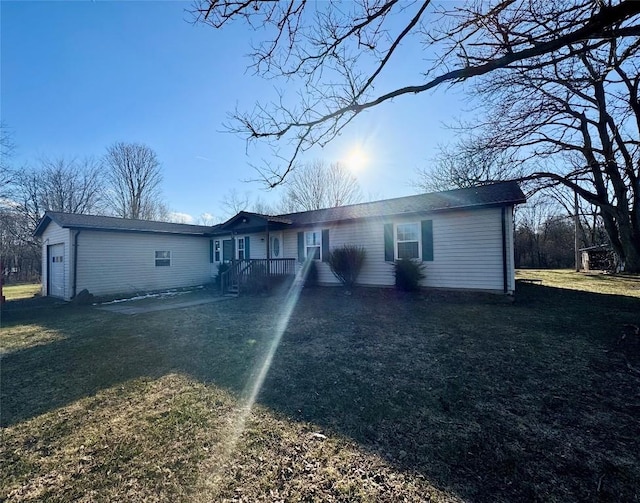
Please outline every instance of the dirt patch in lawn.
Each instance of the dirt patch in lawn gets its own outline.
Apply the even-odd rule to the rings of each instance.
[[[53,331],[62,338],[6,353],[2,364],[3,443],[0,496],[14,502],[38,499],[199,501],[636,501],[640,496],[640,378],[621,338],[630,325],[637,325],[640,301],[633,297],[523,284],[513,305],[500,296],[433,292],[409,297],[387,290],[362,289],[346,297],[340,289],[322,288],[303,292],[283,333],[253,410],[244,417],[242,409],[277,337],[284,297],[247,297],[182,309],[126,317],[89,308],[37,310],[27,320],[16,314],[3,329],[3,337],[17,337],[24,323]]]

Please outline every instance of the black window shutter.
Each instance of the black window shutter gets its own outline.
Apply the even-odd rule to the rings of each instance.
[[[385,223],[384,226],[384,241],[385,257],[385,261],[392,262],[394,261],[394,244],[393,227],[393,223]]]
[[[244,245],[245,249],[245,260],[250,260],[250,237],[248,236],[247,235],[244,239],[245,243]]]
[[[424,220],[421,222],[422,240],[422,261],[434,261],[433,242],[433,220]]]
[[[305,258],[304,236],[304,232],[299,232],[297,233],[298,239],[298,258],[299,262],[304,262]]]
[[[322,260],[323,262],[327,262],[329,257],[329,229],[323,229],[322,232]]]
[[[210,263],[213,263],[214,261],[214,244],[213,240],[210,240]]]

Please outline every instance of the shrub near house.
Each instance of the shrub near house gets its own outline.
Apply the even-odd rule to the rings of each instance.
[[[423,264],[410,259],[402,259],[394,262],[395,287],[404,291],[419,291],[421,282],[426,278]]]
[[[364,264],[366,256],[366,251],[362,246],[350,245],[345,244],[340,248],[335,249],[329,254],[328,261],[329,266],[332,272],[343,284],[348,290],[355,286],[358,276]]]

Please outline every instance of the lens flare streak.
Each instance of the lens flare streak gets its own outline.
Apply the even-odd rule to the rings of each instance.
[[[297,303],[307,275],[313,259],[309,257],[300,269],[287,293],[283,303],[274,334],[264,358],[255,377],[247,383],[242,404],[238,411],[238,415],[233,423],[232,429],[226,439],[219,466],[222,471],[228,459],[232,456],[238,442],[245,428],[246,422],[261,390],[273,360],[275,354]],[[213,474],[210,482],[215,484],[221,477],[222,473]]]

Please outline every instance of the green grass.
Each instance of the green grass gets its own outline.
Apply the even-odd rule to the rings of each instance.
[[[7,301],[26,299],[31,298],[40,293],[41,286],[39,283],[37,284],[3,285],[3,293]]]
[[[254,409],[245,417],[242,407],[276,332],[283,305],[282,297],[247,297],[185,309],[127,316],[86,308],[54,305],[31,309],[8,309],[3,313],[2,410],[3,440],[0,450],[0,500],[15,501],[436,501],[637,501],[640,497],[640,372],[640,344],[632,326],[640,324],[640,305],[632,279],[607,279],[606,293],[559,287],[578,282],[564,272],[525,272],[543,280],[542,285],[519,283],[515,304],[499,296],[434,292],[415,296],[374,289],[357,290],[347,298],[340,289],[315,289],[302,294],[277,350]]]

